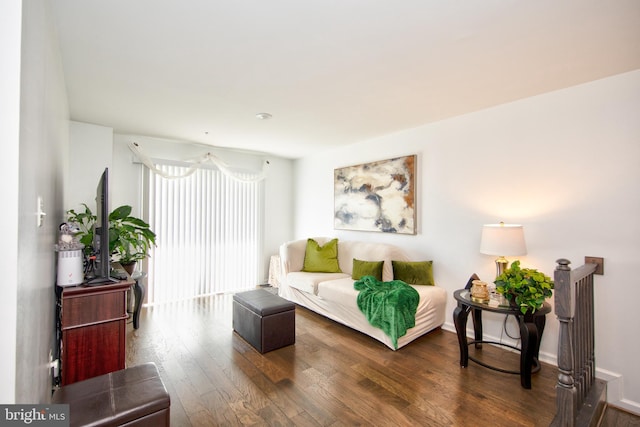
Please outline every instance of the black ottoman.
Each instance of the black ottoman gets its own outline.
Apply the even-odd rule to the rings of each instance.
[[[233,329],[262,354],[295,343],[295,304],[265,290],[259,289],[235,294],[233,298]]]
[[[161,427],[170,425],[170,397],[158,373],[156,365],[152,363],[144,364],[66,385],[55,391],[52,398],[52,403],[61,404],[69,404],[70,418],[70,426],[146,426]]]

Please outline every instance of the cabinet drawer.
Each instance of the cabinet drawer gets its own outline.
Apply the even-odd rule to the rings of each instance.
[[[62,383],[65,385],[125,368],[125,319],[120,321],[101,323],[86,327],[69,329],[63,332],[62,362]]]
[[[114,292],[80,295],[70,297],[63,300],[61,325],[63,330],[65,329],[122,319],[127,317],[126,308],[126,294],[123,290]]]

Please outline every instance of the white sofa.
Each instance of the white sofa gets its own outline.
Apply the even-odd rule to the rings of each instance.
[[[395,350],[391,340],[381,329],[371,326],[357,305],[358,291],[354,289],[354,281],[351,277],[354,258],[364,261],[384,261],[382,280],[386,281],[393,280],[392,260],[408,261],[407,257],[400,248],[387,244],[370,242],[338,241],[338,262],[342,273],[318,273],[302,272],[307,242],[307,239],[288,242],[280,246],[281,273],[279,295],[284,298],[370,336],[381,342],[391,349]],[[430,331],[441,326],[445,319],[446,292],[443,288],[436,286],[411,285],[418,291],[420,298],[416,314],[416,324],[403,336],[398,339],[398,349]],[[320,245],[324,245],[331,238],[314,238]]]

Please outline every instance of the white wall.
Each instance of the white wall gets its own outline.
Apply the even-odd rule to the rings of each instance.
[[[0,170],[0,181],[4,183],[18,183],[20,86],[20,56],[22,19],[21,0],[7,0],[0,3],[0,77],[0,138],[3,149],[3,166]],[[3,284],[0,288],[0,322],[3,326],[0,330],[0,340],[3,344],[0,348],[0,358],[3,362],[0,366],[0,403],[13,403],[15,398],[16,325],[17,315],[18,241],[18,185],[3,185],[2,194],[4,208],[0,210],[0,233],[3,237],[4,250],[0,259],[0,268],[3,272]]]
[[[113,137],[113,129],[108,127],[72,121],[69,127],[70,138],[69,149],[67,154],[69,166],[65,181],[65,196],[64,205],[66,210],[73,209],[77,211],[85,210],[81,203],[86,204],[95,214],[96,210],[96,191],[99,180],[105,168],[112,168]]]
[[[276,157],[269,157],[270,166],[268,178],[265,181],[265,230],[263,246],[264,261],[267,263],[270,256],[277,255],[281,244],[292,239],[294,228],[293,205],[294,207],[293,192],[294,183],[293,174],[293,166],[294,162],[290,160]],[[268,276],[268,263],[264,270],[265,276],[264,284]]]
[[[49,352],[54,348],[55,278],[55,254],[53,247],[58,237],[58,227],[63,217],[63,175],[68,139],[68,106],[60,55],[48,0],[29,0],[22,3],[22,22],[20,98],[19,121],[19,157],[3,157],[3,166],[19,174],[2,178],[10,196],[17,189],[17,220],[8,225],[17,230],[17,280],[5,279],[3,287],[17,286],[17,299],[2,300],[3,310],[11,312],[17,307],[15,322],[3,323],[3,329],[15,327],[14,342],[2,340],[3,351],[14,351],[14,356],[2,359],[3,371],[15,367],[15,380],[7,382],[15,387],[10,391],[2,378],[2,403],[44,403],[49,401],[51,392],[51,377],[48,365]],[[41,228],[36,225],[36,200],[39,195],[44,202],[44,210],[47,214]],[[8,151],[3,142],[3,153],[14,153],[15,141],[9,140]],[[11,197],[3,203],[9,209],[15,206]],[[18,111],[12,110],[9,115],[15,119]],[[14,13],[8,16],[10,20],[20,18]]]
[[[640,269],[640,169],[638,165],[640,158],[640,71],[635,71],[405,131],[302,159],[295,163],[295,238],[319,235],[334,235],[342,239],[390,242],[402,246],[416,259],[434,259],[435,280],[449,292],[445,329],[453,330],[452,315],[455,304],[452,293],[463,286],[474,271],[487,281],[495,276],[494,257],[478,254],[481,225],[501,221],[524,224],[529,255],[520,258],[524,266],[536,268],[552,276],[556,259],[563,257],[572,260],[574,268],[581,265],[585,256],[605,257],[605,274],[596,280],[596,354],[599,376],[616,379],[610,383],[609,399],[630,410],[640,413],[640,371],[635,360],[640,351],[637,335],[636,300],[639,285],[634,273]],[[333,172],[335,168],[416,153],[418,157],[417,186],[418,234],[413,236],[333,230]],[[554,363],[557,350],[557,319],[551,314],[542,340],[541,357]],[[486,322],[485,333],[498,338],[501,334],[501,318],[497,315]]]

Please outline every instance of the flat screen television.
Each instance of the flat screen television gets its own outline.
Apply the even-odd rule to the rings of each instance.
[[[106,167],[100,179],[96,191],[96,221],[94,227],[92,247],[95,257],[95,266],[92,279],[87,282],[88,285],[96,285],[117,282],[119,281],[110,276],[111,269],[109,243],[109,171]]]

